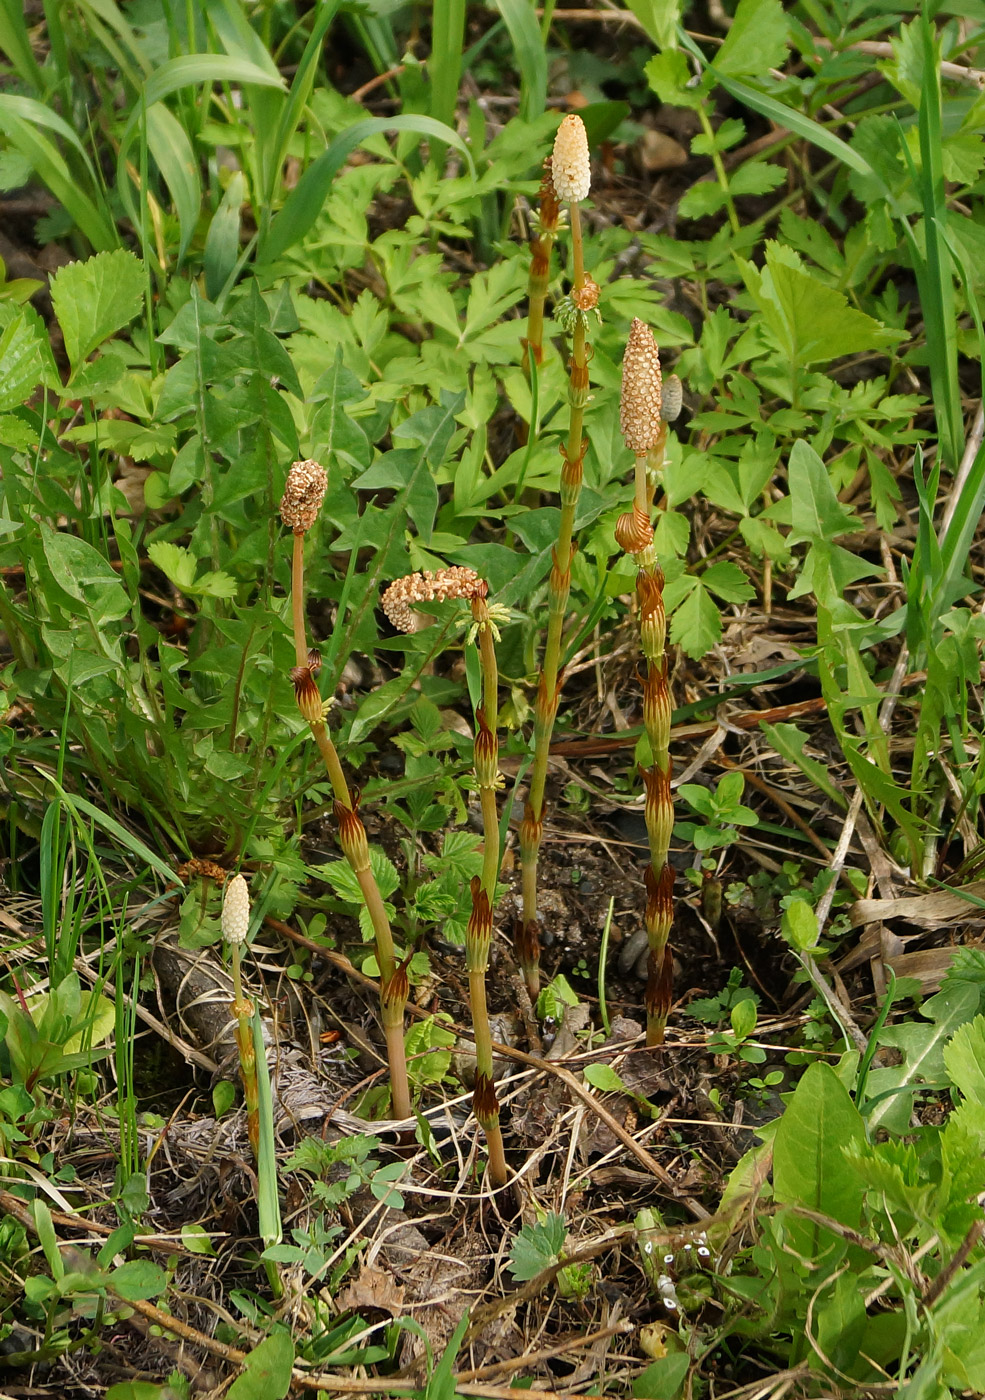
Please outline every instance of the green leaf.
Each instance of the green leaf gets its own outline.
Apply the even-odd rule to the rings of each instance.
[[[781,928],[783,936],[795,950],[802,953],[816,946],[819,935],[818,919],[814,910],[806,901],[794,898],[783,912]]]
[[[628,1094],[632,1093],[618,1074],[610,1065],[602,1063],[588,1064],[583,1071],[584,1078],[587,1082],[602,1092],[618,1092]]]
[[[802,267],[798,255],[772,240],[766,243],[766,265],[761,269],[736,256],[736,262],[751,295],[784,355],[796,366],[800,367],[870,350],[887,348],[905,338],[905,332],[890,329],[851,306],[845,296]]]
[[[831,780],[828,769],[822,763],[806,754],[805,747],[809,740],[809,735],[794,724],[784,723],[773,725],[762,722],[761,727],[776,753],[799,768],[835,805],[843,809],[848,805],[842,792]]]
[[[158,1296],[164,1292],[167,1286],[167,1275],[161,1267],[148,1260],[138,1259],[126,1262],[113,1270],[109,1276],[110,1287],[120,1297],[128,1301],[146,1300]]]
[[[52,279],[50,286],[53,306],[64,335],[66,352],[74,371],[95,348],[132,320],[141,309],[145,285],[145,273],[141,263],[130,251],[120,250],[100,253],[87,260],[73,262],[60,269]]]
[[[730,1022],[733,1033],[740,1039],[744,1039],[751,1035],[755,1029],[757,1022],[757,1014],[756,1003],[750,998],[746,998],[736,1004],[732,1009],[730,1015]]]
[[[669,1353],[650,1364],[634,1381],[632,1387],[632,1394],[635,1400],[676,1400],[682,1393],[690,1364],[690,1358],[686,1350]]]
[[[959,1027],[951,1039],[944,1047],[943,1056],[948,1077],[964,1098],[969,1100],[980,1108],[985,1108],[985,1016],[979,1015],[974,1020]]]
[[[710,595],[701,578],[684,575],[678,583],[686,588],[686,595],[673,612],[671,620],[671,641],[682,648],[688,656],[697,659],[705,655],[721,640],[722,628],[720,609]],[[672,600],[680,596],[678,589],[669,584],[665,593],[669,613],[673,604]]]
[[[862,530],[863,522],[839,502],[826,468],[817,453],[804,440],[798,440],[793,446],[789,460],[788,475],[791,503],[791,532],[788,538],[790,544],[805,542],[832,541],[838,536]]]
[[[521,1282],[532,1279],[559,1259],[563,1250],[566,1236],[566,1223],[563,1215],[551,1212],[543,1222],[525,1224],[511,1246],[509,1269],[515,1280]]]
[[[255,1348],[244,1360],[242,1371],[227,1392],[228,1400],[283,1400],[290,1388],[295,1351],[290,1334],[284,1329],[278,1328]]]
[[[96,622],[103,623],[121,619],[130,611],[130,600],[114,570],[103,556],[85,541],[64,533],[53,531],[41,521],[39,527],[44,553],[53,577],[62,591],[69,597],[79,602]]]
[[[208,1232],[200,1225],[196,1223],[182,1224],[181,1231],[182,1243],[187,1250],[194,1254],[204,1256],[215,1256],[215,1250]]]
[[[677,26],[681,22],[682,10],[682,0],[627,0],[627,8],[634,14],[649,37],[661,51],[674,50],[677,45]]]
[[[940,1083],[947,1076],[943,1049],[954,1034],[977,1015],[980,1001],[979,989],[972,984],[947,982],[939,993],[928,999],[920,1009],[922,1020],[916,1018],[883,1030],[879,1044],[904,1052],[903,1064],[870,1071],[867,1084],[870,1101],[876,1099],[867,1115],[870,1134],[882,1127],[897,1132],[907,1131],[912,1110],[912,1095],[908,1093],[887,1093],[887,1091],[913,1087],[923,1083]]]
[[[692,71],[685,54],[677,50],[669,51],[665,50],[650,60],[645,66],[644,71],[652,89],[662,102],[701,111],[706,95],[707,85],[691,87]]]
[[[844,1150],[848,1145],[865,1143],[865,1132],[861,1117],[831,1066],[817,1061],[806,1069],[779,1124],[774,1141],[774,1196],[780,1204],[798,1204],[829,1216],[850,1228],[858,1228],[865,1185],[845,1160]],[[813,1222],[791,1218],[784,1223],[793,1249],[813,1262],[830,1246],[834,1237]]]
[[[767,69],[782,66],[787,56],[787,20],[781,0],[740,0],[724,41],[710,67],[716,75],[761,77]]]

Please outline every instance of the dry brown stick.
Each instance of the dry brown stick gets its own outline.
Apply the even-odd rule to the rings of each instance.
[[[584,1349],[613,1336],[625,1334],[634,1330],[633,1324],[626,1319],[613,1325],[587,1334],[571,1337],[564,1341],[538,1351],[499,1361],[459,1374],[458,1382],[488,1379],[504,1372],[515,1371],[556,1358],[576,1349]]]

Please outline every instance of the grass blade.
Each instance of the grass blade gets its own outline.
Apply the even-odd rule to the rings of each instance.
[[[39,128],[46,127],[64,138],[79,153],[95,185],[95,176],[85,150],[76,134],[58,115],[36,100],[4,93],[0,98],[0,130],[15,148],[30,161],[37,176],[68,212],[95,251],[108,251],[120,246],[116,230],[107,212],[99,208],[79,186],[78,174],[72,172],[57,146]]]
[[[432,15],[432,51],[428,62],[431,102],[430,116],[450,126],[454,126],[461,76],[465,29],[465,0],[435,0]],[[436,142],[431,142],[430,164],[441,167],[444,161],[444,147]]]
[[[471,153],[462,139],[445,125],[423,115],[403,115],[390,118],[370,118],[356,123],[341,133],[304,173],[279,214],[272,222],[269,233],[260,241],[258,262],[273,262],[300,241],[317,220],[334,178],[352,150],[369,137],[381,132],[408,131],[453,145],[464,156],[473,177],[475,170]]]
[[[188,135],[175,116],[162,104],[157,104],[147,111],[147,139],[149,149],[172,196],[179,221],[179,244],[177,258],[178,265],[183,259],[201,213],[202,191],[198,164]]]
[[[547,56],[534,6],[527,0],[496,0],[497,7],[502,15],[511,39],[521,79],[520,115],[524,121],[533,121],[544,112],[546,105],[547,83]]]

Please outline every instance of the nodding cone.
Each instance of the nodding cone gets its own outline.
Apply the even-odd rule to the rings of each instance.
[[[381,596],[381,606],[392,625],[401,632],[410,633],[419,630],[423,621],[414,609],[416,603],[456,598],[470,600],[477,596],[485,596],[487,585],[474,570],[463,566],[451,566],[434,572],[428,571],[410,574],[391,583]]]
[[[633,318],[623,361],[620,413],[620,428],[627,446],[637,456],[644,455],[656,446],[663,427],[661,415],[662,387],[659,354],[652,331],[641,319]]]
[[[626,552],[632,554],[642,553],[653,543],[654,531],[648,514],[634,503],[632,510],[624,513],[618,519],[614,533],[617,544]]]
[[[242,945],[246,940],[250,919],[250,905],[248,887],[245,879],[240,873],[226,883],[221,916],[221,929],[224,940],[231,945]]]
[[[551,170],[552,180],[558,199],[577,203],[587,198],[590,190],[590,160],[586,129],[580,117],[571,113],[562,120],[557,132],[553,149]]]
[[[297,535],[305,534],[314,524],[322,504],[327,487],[327,476],[323,468],[313,459],[295,462],[289,471],[280,507],[282,522]]]
[[[323,717],[323,701],[314,677],[317,672],[312,667],[309,660],[309,664],[291,668],[289,675],[294,687],[297,704],[302,717],[310,724],[318,723]]]

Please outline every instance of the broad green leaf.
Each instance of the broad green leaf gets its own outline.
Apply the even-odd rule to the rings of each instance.
[[[888,1093],[883,1099],[877,1096],[890,1090],[907,1089],[922,1083],[942,1083],[947,1073],[944,1056],[944,1046],[959,1029],[977,1015],[980,1001],[979,989],[971,984],[947,982],[941,991],[926,1001],[920,1010],[921,1019],[915,1018],[884,1030],[880,1038],[880,1044],[902,1051],[905,1057],[902,1064],[870,1071],[867,1084],[870,1101],[876,1099],[867,1115],[870,1133],[881,1127],[897,1132],[906,1132],[911,1116],[913,1099],[911,1093]]]
[[[787,54],[787,19],[780,0],[740,0],[725,39],[710,66],[715,75],[762,77],[769,68],[782,66]]]
[[[110,1287],[120,1297],[128,1301],[144,1300],[159,1296],[167,1288],[167,1275],[161,1267],[151,1261],[138,1259],[126,1262],[113,1270],[109,1276]]]
[[[890,347],[905,338],[905,333],[882,326],[879,322],[850,306],[845,296],[802,267],[792,264],[800,260],[773,240],[766,243],[766,265],[761,269],[736,256],[736,262],[748,289],[781,350],[793,365],[801,367],[865,351]]]
[[[126,616],[130,609],[130,600],[117,575],[106,559],[88,543],[71,535],[54,531],[42,522],[39,526],[44,553],[54,579],[65,594],[81,603],[94,619],[100,622],[114,621]]]
[[[18,407],[33,394],[43,376],[43,356],[35,328],[30,322],[26,312],[19,309],[0,334],[0,412]]]
[[[793,899],[784,911],[782,921],[782,932],[784,937],[797,952],[806,952],[817,944],[819,933],[818,922],[815,910],[803,899]]]
[[[583,1071],[585,1080],[594,1087],[603,1092],[612,1092],[631,1093],[620,1076],[610,1065],[602,1063],[588,1064]]]
[[[774,1141],[773,1164],[774,1195],[778,1203],[800,1205],[829,1216],[851,1229],[858,1226],[865,1187],[845,1160],[844,1149],[852,1143],[862,1144],[866,1138],[862,1120],[848,1093],[829,1064],[817,1062],[808,1067],[798,1085],[779,1124]],[[812,1261],[830,1246],[832,1236],[813,1222],[791,1218],[784,1224],[793,1248]]]
[[[677,27],[681,20],[682,0],[627,0],[627,8],[636,16],[647,35],[662,52],[677,49]]]
[[[112,1035],[115,1028],[115,1003],[95,992],[83,990],[79,995],[79,1007],[75,1020],[76,1030],[63,1042],[62,1049],[66,1055],[80,1053],[84,1044],[94,1047],[102,1044]],[[49,1006],[49,994],[44,994],[29,1002],[31,1015],[36,1025],[40,1025],[41,1020]]]
[[[964,1098],[971,1101],[980,1108],[985,1108],[985,1016],[979,1015],[973,1021],[960,1026],[943,1050],[944,1063],[951,1082]]]
[[[644,71],[651,87],[662,102],[701,111],[706,98],[707,84],[697,87],[691,87],[692,71],[685,54],[676,49],[662,51],[646,64]]]
[[[832,541],[838,536],[859,531],[863,528],[862,521],[839,502],[826,468],[818,454],[802,439],[793,444],[789,460],[788,475],[791,503],[791,532],[788,538],[790,544],[819,541]]]
[[[242,1371],[227,1392],[228,1400],[283,1400],[290,1388],[295,1351],[290,1334],[282,1328],[278,1328],[255,1348],[244,1360]]]
[[[145,272],[139,260],[127,250],[99,253],[87,260],[74,262],[60,269],[51,281],[52,302],[64,335],[66,351],[73,369],[77,368],[95,348],[132,320],[141,310],[145,285]]]
[[[564,1247],[566,1236],[566,1223],[563,1215],[552,1212],[541,1222],[525,1224],[511,1246],[509,1269],[516,1282],[529,1281],[559,1259]]]
[[[686,1351],[672,1351],[650,1364],[633,1382],[632,1393],[634,1400],[675,1400],[682,1394],[691,1359]]]

